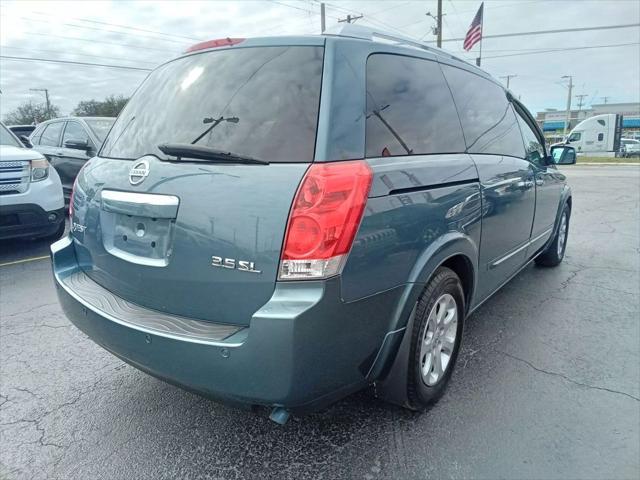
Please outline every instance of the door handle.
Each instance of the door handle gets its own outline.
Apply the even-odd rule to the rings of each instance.
[[[537,178],[535,182],[537,186],[541,186],[544,185],[544,179]]]
[[[519,181],[517,184],[517,186],[525,190],[527,190],[533,187],[534,186],[534,182],[530,180],[526,180],[528,181]]]

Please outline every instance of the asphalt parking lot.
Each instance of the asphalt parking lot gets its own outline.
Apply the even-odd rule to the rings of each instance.
[[[470,478],[637,478],[640,464],[640,167],[567,167],[575,198],[566,261],[555,270],[530,266],[478,310],[467,322],[462,353],[449,390],[440,403],[422,416],[377,401],[369,391],[356,394],[317,414],[293,418],[283,427],[270,422],[266,411],[252,412],[222,406],[149,377],[102,350],[71,325],[58,306],[48,264],[46,243],[0,243],[0,478],[122,479],[127,478],[356,478],[365,479]]]

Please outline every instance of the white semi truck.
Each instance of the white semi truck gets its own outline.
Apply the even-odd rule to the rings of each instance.
[[[575,148],[578,155],[601,156],[607,156],[614,157],[619,155],[621,150],[622,122],[623,118],[621,114],[603,114],[587,118],[576,125],[571,131],[565,142]]]

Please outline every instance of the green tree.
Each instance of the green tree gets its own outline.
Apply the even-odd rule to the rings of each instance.
[[[77,116],[93,116],[116,117],[128,101],[128,98],[121,95],[118,96],[110,95],[102,101],[95,100],[95,99],[83,101],[80,101],[72,113]]]
[[[14,110],[8,113],[5,117],[5,123],[9,125],[15,125],[36,124],[60,116],[60,108],[52,104],[51,104],[48,111],[45,103],[35,103],[31,101],[23,103]]]

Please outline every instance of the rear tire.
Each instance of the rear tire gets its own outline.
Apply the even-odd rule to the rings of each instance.
[[[569,231],[569,223],[571,212],[569,205],[565,204],[562,211],[558,228],[552,241],[543,252],[535,259],[535,263],[540,266],[547,267],[555,267],[561,263],[565,254]]]
[[[428,283],[417,304],[412,333],[409,360],[408,397],[410,409],[424,410],[438,401],[444,392],[454,369],[461,343],[465,310],[463,289],[459,278],[450,268],[440,267]]]

